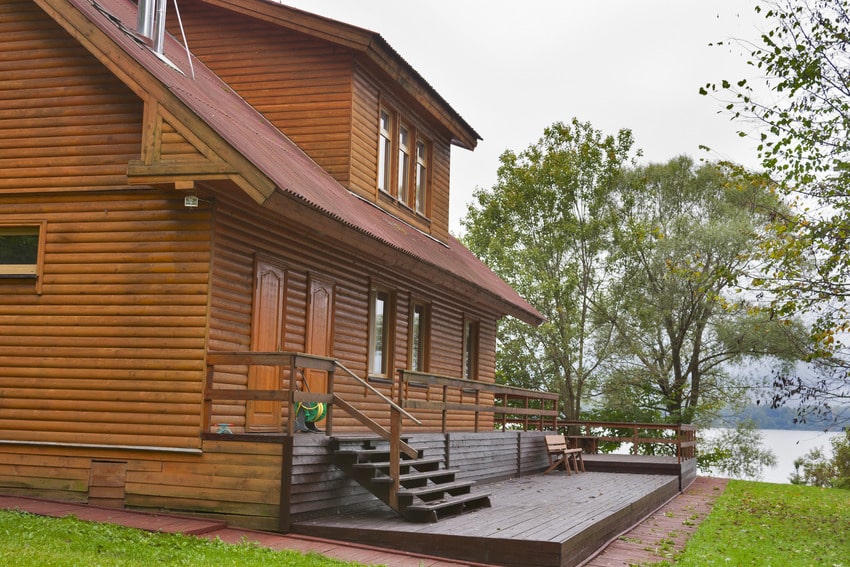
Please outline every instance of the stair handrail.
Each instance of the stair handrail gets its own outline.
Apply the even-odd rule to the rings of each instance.
[[[359,383],[376,395],[389,405],[391,409],[397,411],[418,425],[421,425],[421,421],[394,402],[388,397],[375,388],[365,380],[349,369],[338,360],[335,360],[336,366],[345,372]]]
[[[398,499],[401,453],[403,452],[412,458],[416,457],[417,451],[401,440],[402,422],[402,415],[421,426],[421,421],[419,420],[379,391],[344,365],[336,358],[335,365],[367,389],[375,394],[390,407],[390,428],[389,432],[372,420],[368,418],[370,428],[389,441],[390,445],[389,457],[390,461],[389,474],[392,480],[389,492],[389,504],[393,509],[398,510]],[[340,404],[345,408],[348,404]],[[350,415],[357,416],[349,411]]]

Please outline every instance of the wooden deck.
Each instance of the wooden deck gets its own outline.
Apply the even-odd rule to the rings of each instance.
[[[297,521],[292,527],[294,533],[353,542],[485,564],[510,566],[569,567],[580,564],[617,536],[650,514],[680,492],[680,468],[675,459],[655,457],[603,456],[586,455],[589,472],[597,466],[614,470],[617,462],[628,470],[638,470],[641,463],[653,470],[650,474],[607,472],[590,472],[569,475],[565,472],[556,471],[547,475],[535,474],[514,479],[479,485],[477,490],[491,493],[492,507],[429,524],[408,523],[386,508],[346,515]],[[656,467],[676,465],[675,473],[659,474]]]

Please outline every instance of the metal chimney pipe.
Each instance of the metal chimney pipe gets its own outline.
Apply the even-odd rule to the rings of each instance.
[[[165,22],[166,18],[167,0],[156,0],[157,4],[155,27],[155,35],[153,38],[153,51],[158,54],[162,55],[164,48]]]
[[[140,35],[152,39],[153,35],[153,31],[154,9],[156,0],[138,0],[137,27],[136,31]]]

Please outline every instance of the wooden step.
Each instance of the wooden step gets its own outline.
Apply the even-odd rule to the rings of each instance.
[[[341,449],[334,451],[334,456],[347,457],[353,457],[358,460],[362,457],[383,457],[383,461],[389,458],[389,449],[382,449],[374,448],[372,449]]]
[[[389,441],[378,436],[335,436],[332,438],[335,448],[340,448],[343,446],[358,445],[365,448],[373,448],[377,445],[389,446]],[[401,437],[400,440],[406,443],[409,442],[409,437]]]
[[[402,511],[403,515],[411,521],[430,522],[435,522],[444,517],[459,514],[466,511],[482,508],[490,507],[489,493],[470,493],[457,496],[449,496],[439,500],[424,502],[419,502],[406,506]]]
[[[343,449],[336,449],[334,452],[335,455],[344,455],[375,454],[383,454],[387,455],[390,453],[389,448],[347,448]]]
[[[439,457],[429,457],[431,458],[411,459],[403,459],[399,462],[401,467],[414,467],[438,465],[443,462],[443,459]],[[352,466],[357,469],[388,469],[390,465],[390,461],[382,461],[378,462],[370,462],[354,463]]]
[[[401,474],[399,477],[399,483],[402,484],[409,482],[432,480],[436,482],[436,480],[445,477],[450,477],[448,481],[453,481],[456,474],[461,471],[458,469],[437,469],[439,470],[427,471],[419,471],[411,473]],[[393,480],[388,476],[374,478],[372,482],[390,482]]]
[[[430,484],[426,486],[409,488],[400,488],[397,493],[400,497],[404,496],[421,498],[425,496],[431,495],[443,492],[447,492],[457,497],[459,494],[453,494],[453,491],[460,491],[469,489],[476,484],[475,481],[456,481],[453,482]]]

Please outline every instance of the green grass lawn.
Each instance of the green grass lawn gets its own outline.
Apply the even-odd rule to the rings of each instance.
[[[687,544],[685,551],[675,562],[675,566],[698,567],[722,566],[727,567],[755,566],[764,567],[850,567],[850,490],[826,489],[813,487],[738,481],[731,481],[716,502],[710,514]]]
[[[274,551],[251,544],[233,545],[180,535],[153,533],[114,525],[85,522],[69,517],[59,519],[42,517],[16,511],[0,511],[0,564],[19,567],[100,567],[208,566],[212,567],[243,566],[259,567],[272,566],[314,567],[355,567],[361,564],[334,560],[317,554],[307,555],[292,551]]]

